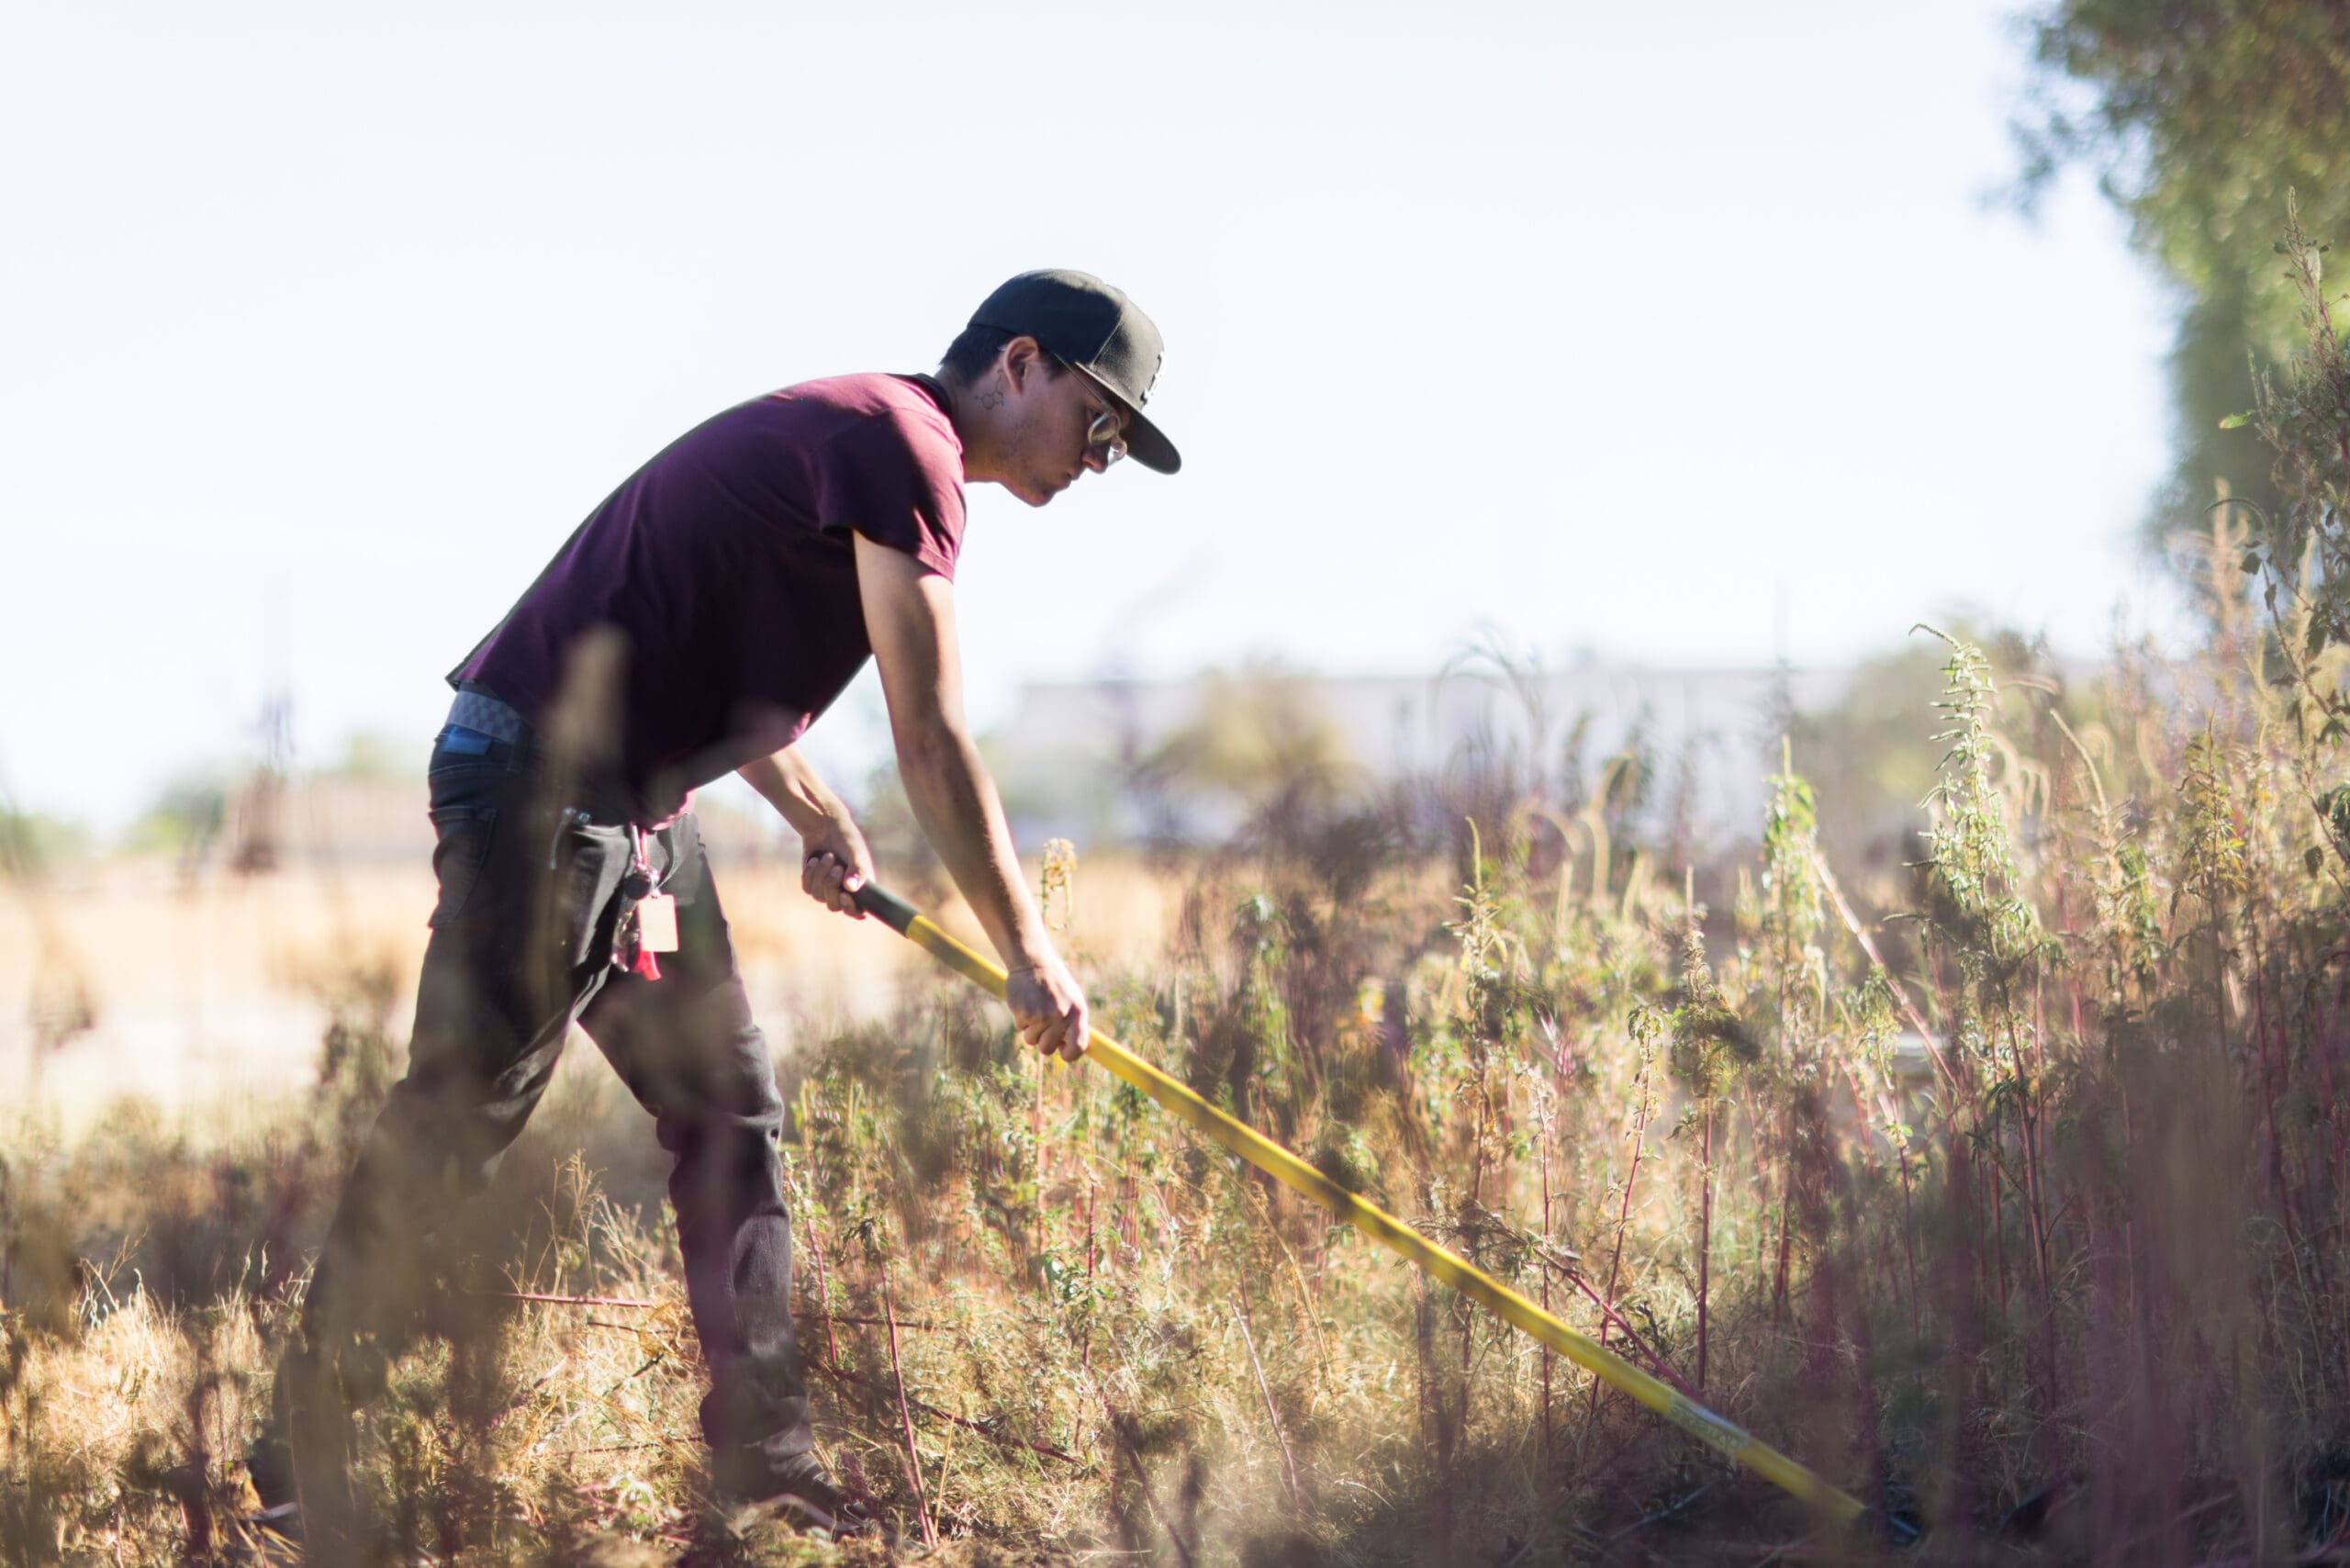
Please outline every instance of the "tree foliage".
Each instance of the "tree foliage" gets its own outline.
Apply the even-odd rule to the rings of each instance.
[[[2338,678],[2320,680],[2322,666],[2340,666],[2340,650],[2350,649],[2350,345],[2333,324],[2323,292],[2323,252],[2300,225],[2297,203],[2288,197],[2285,238],[2277,243],[2300,304],[2305,342],[2276,373],[2255,375],[2254,408],[2226,422],[2253,429],[2276,454],[2270,478],[2276,494],[2266,509],[2244,509],[2243,568],[2265,580],[2264,599],[2277,621],[2280,651],[2293,675],[2327,714],[2322,736],[2333,740],[2350,731],[2350,702]]]
[[[2029,118],[2020,128],[2027,194],[2067,165],[2095,168],[2104,192],[2132,218],[2135,242],[2181,290],[2184,304],[2171,364],[2177,431],[2175,476],[2147,520],[2158,543],[2196,521],[2223,480],[2232,494],[2268,508],[2279,498],[2268,476],[2271,456],[2252,431],[2221,422],[2254,403],[2253,365],[2284,358],[2301,334],[2293,291],[2277,289],[2273,243],[2284,222],[2288,192],[2299,192],[2303,222],[2322,244],[2350,234],[2350,6],[2334,0],[2055,0],[2031,21],[2039,81]]]

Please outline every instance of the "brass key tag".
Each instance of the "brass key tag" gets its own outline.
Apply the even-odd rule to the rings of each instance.
[[[675,899],[671,894],[651,894],[640,901],[636,907],[641,951],[657,954],[675,952],[678,947],[678,932]]]

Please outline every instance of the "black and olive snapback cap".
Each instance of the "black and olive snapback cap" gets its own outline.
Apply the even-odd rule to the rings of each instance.
[[[1181,454],[1142,411],[1163,359],[1163,341],[1155,325],[1123,292],[1090,274],[1070,270],[1048,269],[1024,273],[1005,282],[980,305],[969,323],[1033,338],[1046,351],[1085,375],[1131,415],[1124,435],[1129,455],[1144,465],[1168,475],[1181,467]]]

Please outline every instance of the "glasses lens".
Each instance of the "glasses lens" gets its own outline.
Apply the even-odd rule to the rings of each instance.
[[[1102,410],[1090,424],[1087,434],[1089,446],[1101,451],[1105,465],[1115,462],[1125,455],[1126,450],[1121,432],[1122,419],[1115,409]]]

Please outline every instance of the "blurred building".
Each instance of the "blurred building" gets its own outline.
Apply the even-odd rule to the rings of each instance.
[[[1278,669],[1208,672],[1176,679],[1033,683],[1022,689],[1011,716],[985,735],[982,745],[1023,842],[1064,835],[1090,846],[1148,837],[1213,840],[1231,832],[1270,799],[1303,790],[1328,799],[1370,796],[1396,784],[1495,779],[1530,797],[1570,804],[1619,757],[1635,758],[1654,812],[1716,837],[1753,833],[1791,717],[1828,710],[1844,699],[1854,677],[1851,668],[1656,667],[1583,660],[1556,672],[1467,664],[1432,678],[1309,675]],[[428,863],[433,843],[420,778],[341,772],[285,778],[263,768],[228,794],[231,864],[257,871],[277,865]],[[723,781],[697,796],[703,835],[716,859],[735,864],[792,852],[787,832],[748,791]],[[885,762],[875,788],[893,794]]]
[[[1556,672],[1466,666],[1433,678],[1311,676],[1274,670],[1238,674],[1209,673],[1179,679],[1040,683],[1024,688],[1013,715],[987,736],[987,749],[1014,818],[1024,830],[1097,839],[1149,832],[1155,802],[1163,826],[1211,836],[1246,812],[1252,757],[1260,769],[1254,794],[1280,789],[1281,768],[1337,772],[1341,788],[1503,770],[1537,790],[1569,792],[1621,754],[1638,756],[1656,793],[1682,791],[1690,816],[1705,828],[1750,831],[1761,819],[1767,777],[1778,767],[1779,740],[1794,713],[1819,711],[1841,700],[1853,677],[1850,668],[1654,667],[1583,660]]]

